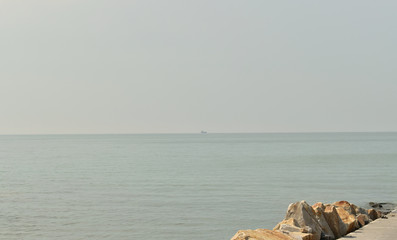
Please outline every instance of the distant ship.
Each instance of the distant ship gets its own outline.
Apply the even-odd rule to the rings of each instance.
[[[207,132],[205,131],[201,131],[201,134],[207,134]]]

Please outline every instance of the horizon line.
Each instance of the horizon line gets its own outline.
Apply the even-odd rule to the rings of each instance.
[[[170,135],[199,134],[203,134],[203,135],[208,134],[312,134],[331,133],[329,134],[336,133],[397,133],[397,131],[298,131],[290,132],[286,131],[284,132],[280,131],[268,132],[208,132],[208,131],[204,134],[198,131],[199,132],[159,132],[131,133],[22,133],[4,134],[0,134],[0,136],[34,136],[57,135],[165,135],[169,134]]]

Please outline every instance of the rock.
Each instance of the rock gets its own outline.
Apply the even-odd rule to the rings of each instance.
[[[284,232],[303,232],[301,228],[294,226],[286,224],[282,224],[279,229],[279,231]]]
[[[387,214],[396,209],[397,208],[397,204],[391,203],[380,203],[382,204],[382,208],[381,212],[385,214]]]
[[[325,218],[324,214],[325,206],[320,202],[315,204],[312,207],[315,213],[317,220],[321,227],[322,231],[322,235],[321,239],[326,239],[331,240],[335,239],[335,236],[333,232]]]
[[[293,232],[282,232],[285,234],[296,240],[313,240],[314,238],[313,239],[313,234],[309,233]]]
[[[312,228],[308,226],[303,226],[305,227],[301,228],[301,232],[304,233],[313,233],[313,229]]]
[[[392,203],[382,202],[384,203],[378,203],[370,202],[369,205],[372,208],[376,210],[381,211],[383,215],[387,215],[388,214],[392,211],[397,208],[397,205]]]
[[[378,212],[374,209],[368,209],[367,211],[368,215],[371,220],[376,220],[378,217]]]
[[[363,218],[364,215],[363,214],[359,214],[361,215],[357,216],[357,221],[359,225],[359,227],[363,227],[365,224],[365,222]]]
[[[313,238],[312,230],[310,227],[306,226],[302,228],[298,227],[298,224],[296,220],[292,218],[288,218],[290,219],[284,220],[278,224],[277,225],[274,229],[279,229],[276,231],[279,231],[297,240],[312,240]]]
[[[324,211],[324,216],[329,226],[334,234],[335,238],[339,238],[343,236],[347,233],[347,229],[345,224],[341,219],[337,211],[335,206],[331,205],[326,205],[326,207]]]
[[[353,204],[350,205],[355,209],[356,215],[363,214],[368,215],[367,210],[363,208],[357,206]]]
[[[383,207],[382,204],[374,202],[369,202],[369,205],[373,208],[382,208]]]
[[[276,226],[278,230],[282,231],[283,232],[303,232],[303,229],[299,227],[297,227],[295,223],[294,224],[295,219],[291,218],[287,220],[285,220],[281,222]],[[293,223],[292,224],[290,220],[292,220]]]
[[[274,230],[281,230],[281,228],[286,228],[288,226],[290,227],[299,229],[298,232],[302,231],[300,229],[302,228],[298,227],[298,224],[295,219],[291,218],[288,219],[286,219],[277,224],[273,229]]]
[[[358,224],[359,222],[360,227],[362,227],[367,224],[369,223],[369,219],[368,215],[364,214],[360,214],[356,217]]]
[[[339,216],[344,223],[346,224],[347,232],[348,233],[355,231],[359,226],[356,219],[355,215],[349,213],[345,208],[341,207],[336,207],[336,211],[337,211]]]
[[[347,201],[339,201],[332,204],[333,205],[337,207],[341,207],[346,210],[349,214],[356,215],[356,212],[353,206]]]
[[[254,230],[241,230],[236,233],[231,239],[232,240],[295,240],[295,239],[289,236],[278,231],[263,229],[258,229]]]
[[[262,229],[250,230],[239,230],[231,240],[334,240],[343,236],[367,224],[376,219],[383,217],[387,218],[386,214],[392,210],[389,209],[395,209],[396,205],[389,203],[370,203],[374,208],[368,210],[357,206],[346,201],[339,201],[332,204],[324,204],[320,202],[311,206],[304,201],[289,204],[285,219],[277,224],[273,230]]]
[[[296,227],[303,229],[302,231],[307,231],[313,235],[313,240],[320,240],[321,236],[322,229],[320,225],[317,220],[315,213],[311,206],[305,201],[297,202],[289,205],[285,218],[283,222],[290,219],[294,219],[294,223]],[[272,230],[279,230],[282,224],[280,223]]]
[[[312,207],[314,209],[320,208],[324,211],[326,206],[321,202],[319,202],[315,203]]]

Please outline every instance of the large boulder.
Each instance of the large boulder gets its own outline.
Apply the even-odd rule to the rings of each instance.
[[[315,213],[312,207],[305,201],[300,201],[302,202],[298,202],[290,204],[287,211],[284,221],[291,219],[294,219],[293,224],[295,224],[295,227],[301,228],[303,233],[311,233],[314,240],[320,240],[321,238],[322,229],[320,225],[317,220]],[[283,222],[279,223],[273,230],[281,230]]]
[[[332,204],[333,205],[337,207],[340,207],[346,210],[349,214],[356,215],[356,211],[354,207],[355,206],[353,206],[347,201],[339,201]]]
[[[324,213],[325,207],[323,203],[319,202],[315,204],[312,207],[315,213],[317,220],[321,227],[322,231],[322,238],[331,240],[335,239],[335,236],[333,232],[325,218]]]
[[[349,213],[345,208],[341,207],[336,207],[336,211],[337,211],[340,218],[346,225],[346,229],[347,233],[349,233],[355,231],[359,226],[357,222],[356,217],[355,215]]]
[[[232,240],[295,240],[295,239],[289,236],[278,231],[263,229],[258,229],[254,230],[241,230],[236,233],[231,239]]]
[[[290,219],[284,220],[278,224],[277,225],[274,229],[276,229],[284,234],[285,234],[297,240],[313,240],[313,238],[312,229],[308,227],[300,228],[296,220],[292,218],[288,218]]]
[[[334,234],[335,238],[339,238],[343,236],[347,233],[347,229],[345,224],[341,219],[337,211],[335,206],[331,205],[326,205],[325,209],[324,210],[324,216],[329,226]]]

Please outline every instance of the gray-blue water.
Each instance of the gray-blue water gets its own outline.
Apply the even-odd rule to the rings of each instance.
[[[304,199],[312,204],[318,201],[330,203],[339,200],[347,200],[361,205],[369,201],[386,201],[397,202],[397,133],[321,133],[315,134],[190,134],[138,135],[63,135],[41,136],[0,136],[0,239],[14,240],[18,239],[41,240],[51,239],[72,240],[78,239],[111,240],[137,239],[210,240],[228,240],[240,229],[271,228],[283,218],[289,203]]]

